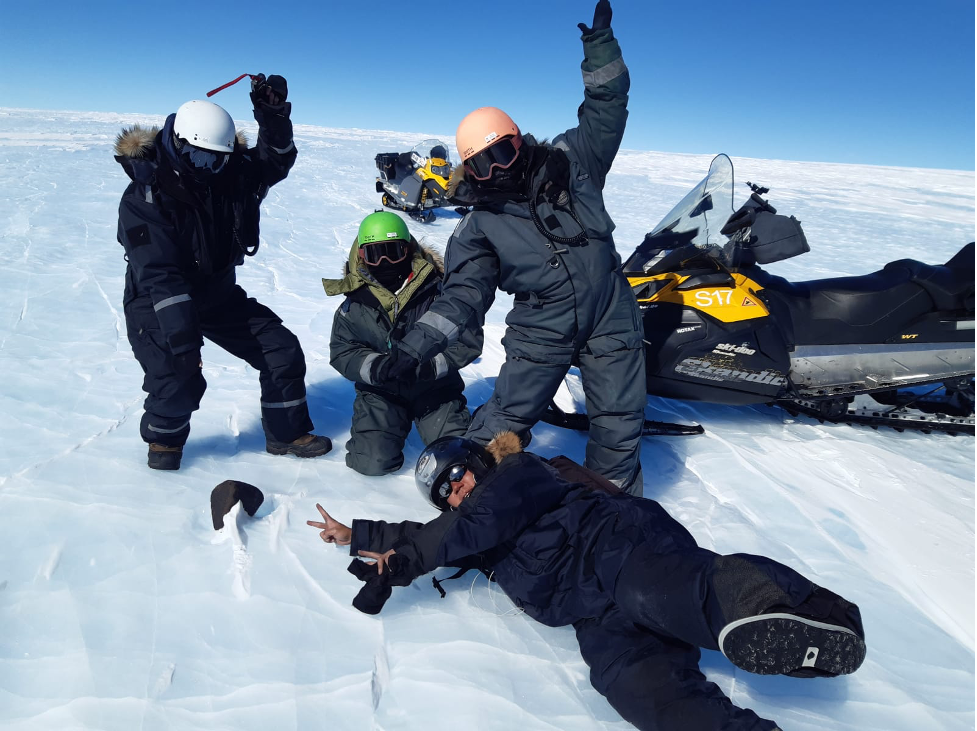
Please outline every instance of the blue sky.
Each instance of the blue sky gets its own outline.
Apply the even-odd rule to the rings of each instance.
[[[435,4],[388,2],[143,3],[55,1],[5,3],[0,28],[0,106],[164,114],[245,72],[279,73],[288,78],[295,122],[315,125],[388,129],[450,135],[468,110],[491,104],[506,109],[523,129],[549,137],[572,125],[582,92],[578,22],[592,20],[593,3],[586,0]],[[615,0],[613,24],[633,77],[626,148],[695,153],[727,152],[731,156],[974,170],[974,3],[970,0],[846,0],[782,0],[673,2]],[[244,82],[213,97],[239,119],[251,117],[246,86]]]

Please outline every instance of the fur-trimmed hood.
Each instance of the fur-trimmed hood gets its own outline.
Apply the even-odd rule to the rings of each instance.
[[[147,128],[137,124],[125,128],[117,135],[114,147],[115,155],[125,158],[136,159],[142,159],[148,157],[161,128],[157,125]],[[236,144],[238,148],[248,148],[248,142],[246,134],[239,130],[236,133]]]
[[[384,287],[370,274],[369,269],[360,261],[358,238],[354,239],[348,259],[344,264],[342,279],[322,279],[322,284],[327,295],[331,296],[341,294],[348,295],[366,286],[392,321],[416,292],[431,278],[439,279],[443,276],[444,268],[443,258],[435,251],[419,243],[412,235],[411,240],[414,250],[410,277],[399,291],[394,293]]]
[[[358,238],[354,238],[347,261],[343,265],[341,277],[336,279],[323,278],[322,282],[327,295],[348,294],[364,286],[375,288],[379,287],[378,283],[370,276],[367,267],[360,262]],[[419,277],[425,278],[432,273],[439,278],[443,277],[444,271],[444,259],[437,251],[426,246],[411,236],[410,241],[414,249],[412,269],[415,279]]]
[[[521,453],[523,449],[520,439],[517,434],[511,431],[504,431],[495,435],[493,439],[486,445],[486,449],[498,465],[504,459],[511,455]]]
[[[175,166],[176,153],[171,138],[175,117],[175,113],[168,116],[162,128],[157,126],[145,127],[137,124],[126,127],[117,135],[114,147],[115,158],[134,182],[147,183],[153,181],[162,159],[174,161],[165,168]],[[236,152],[248,149],[248,138],[240,131],[236,131]]]

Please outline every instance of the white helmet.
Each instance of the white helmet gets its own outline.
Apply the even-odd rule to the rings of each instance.
[[[234,123],[230,115],[221,107],[209,101],[193,100],[185,103],[177,110],[173,129],[176,137],[190,143],[196,147],[219,152],[234,152],[236,133]]]

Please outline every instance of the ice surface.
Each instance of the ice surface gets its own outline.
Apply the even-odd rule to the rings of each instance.
[[[310,404],[318,431],[334,439],[334,452],[315,461],[270,456],[263,451],[256,372],[211,344],[202,350],[208,388],[178,474],[151,472],[138,433],[142,374],[128,347],[121,307],[125,262],[116,238],[116,207],[127,180],[112,156],[113,138],[124,123],[163,121],[134,115],[0,110],[0,540],[0,727],[7,731],[223,729],[420,729],[577,730],[630,728],[591,687],[571,629],[549,629],[511,611],[507,599],[481,579],[450,582],[442,600],[426,580],[396,592],[380,617],[363,616],[349,605],[359,583],[344,570],[349,559],[305,525],[320,501],[336,518],[428,519],[433,516],[414,491],[410,467],[386,478],[362,478],[343,464],[353,390],[328,364],[330,322],[340,299],[325,297],[319,279],[338,276],[361,217],[376,209],[374,154],[406,149],[427,135],[296,126],[299,159],[288,180],[273,188],[263,208],[261,252],[239,271],[247,292],[273,308],[300,338],[307,357]],[[702,667],[736,702],[780,723],[786,731],[974,729],[974,440],[824,425],[765,407],[734,408],[649,399],[649,417],[703,423],[705,436],[645,440],[642,456],[648,495],[661,501],[709,549],[769,554],[860,604],[870,649],[864,666],[850,678],[812,681],[748,675],[714,652],[704,652]],[[803,221],[813,251],[771,269],[794,279],[867,273],[898,257],[943,262],[974,237],[974,173],[741,159],[732,154],[738,180],[769,185],[771,203]],[[710,156],[622,151],[608,180],[606,198],[625,255],[707,169]],[[211,529],[209,490],[227,478],[259,485],[267,499],[255,517],[229,516],[221,535]],[[471,403],[486,399],[504,355],[499,345],[509,298],[502,296],[487,318],[485,353],[464,372]],[[544,425],[535,428],[535,451],[583,459],[584,437]],[[441,250],[459,217],[447,212],[433,224],[411,230]],[[407,445],[409,466],[422,446],[415,434]]]

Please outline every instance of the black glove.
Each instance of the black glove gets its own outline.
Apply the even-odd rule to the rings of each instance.
[[[286,79],[279,75],[273,75],[267,78],[261,73],[252,78],[252,90],[250,95],[254,106],[254,117],[260,128],[267,128],[271,129],[282,126],[285,121],[290,118],[291,103],[286,101],[288,92]],[[289,139],[280,141],[290,142],[291,132],[290,126],[287,132]],[[284,131],[275,137],[284,137]]]
[[[288,92],[286,79],[279,75],[273,75],[267,78],[261,73],[252,78],[251,98],[255,107],[266,106],[273,108],[279,107],[285,103]]]
[[[612,15],[612,11],[609,0],[599,0],[595,8],[592,28],[588,27],[583,23],[579,23],[578,26],[583,35],[590,35],[597,31],[610,28]]]
[[[390,355],[380,357],[375,360],[371,367],[371,380],[373,384],[379,386],[396,383],[411,383],[415,378],[414,373],[420,363],[414,357],[399,348],[394,348]]]
[[[174,373],[183,380],[187,380],[201,373],[201,354],[199,349],[173,356],[172,362]]]
[[[361,612],[373,615],[378,614],[391,595],[393,586],[407,586],[412,582],[407,575],[408,560],[395,553],[387,559],[386,568],[383,573],[378,573],[375,565],[356,559],[352,561],[347,570],[364,583],[351,604]]]
[[[416,370],[416,377],[419,382],[428,382],[437,380],[437,367],[434,360],[434,358],[419,365]]]

